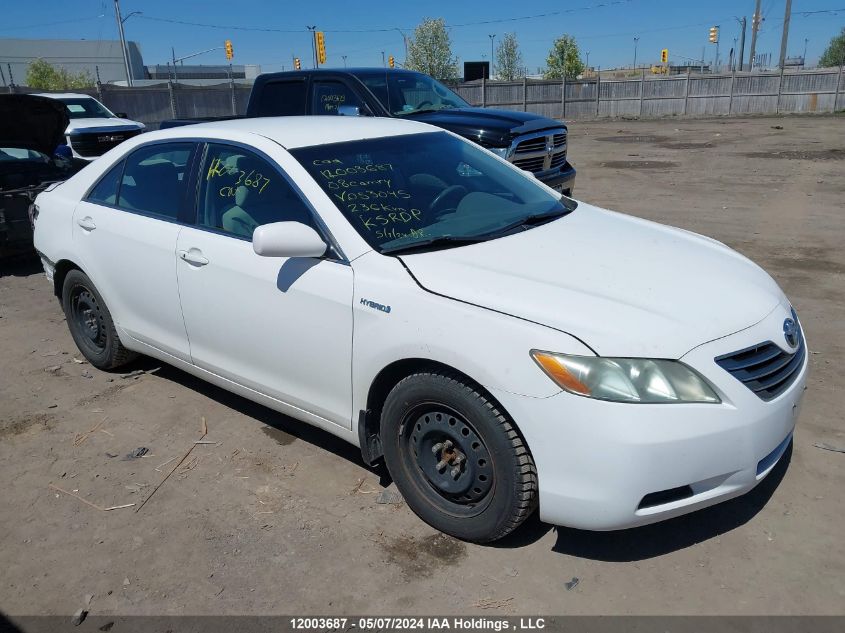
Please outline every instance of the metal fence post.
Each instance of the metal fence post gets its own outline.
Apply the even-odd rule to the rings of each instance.
[[[230,75],[231,106],[232,104],[232,116],[237,115],[237,110],[236,89],[234,79]]]
[[[523,80],[522,103],[524,112],[527,112],[527,77],[524,77]]]
[[[776,114],[778,114],[780,110],[780,104],[783,84],[784,72],[784,67],[785,66],[781,65],[777,97],[776,110]]]
[[[690,89],[690,81],[691,69],[688,65],[687,75],[685,85],[684,103],[683,110],[683,115],[687,115],[688,105],[688,101]]]
[[[178,118],[177,110],[177,106],[173,82],[170,80],[168,80],[168,87],[169,97],[171,109],[171,114],[173,118]]]
[[[563,76],[561,86],[561,118],[562,122],[565,118],[566,112],[566,85],[565,76]]]
[[[843,67],[845,64],[841,64],[839,70],[837,77],[833,107],[832,112],[836,112],[837,104],[840,92],[840,86],[842,81],[843,71]]]
[[[643,108],[644,86],[645,77],[644,68],[641,71],[641,77],[639,89],[639,113],[638,118],[642,118]]]
[[[486,108],[486,79],[482,76],[481,83],[481,104],[482,108]]]
[[[600,70],[597,75],[596,84],[596,93],[595,110],[595,114],[598,119],[600,108]]]

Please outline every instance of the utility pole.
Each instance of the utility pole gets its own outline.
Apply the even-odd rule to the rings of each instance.
[[[786,0],[785,15],[783,25],[781,45],[779,60],[779,68],[783,69],[785,64],[788,39],[788,35],[791,12],[791,0]]]
[[[315,40],[315,36],[316,26],[307,26],[306,28],[311,32],[311,36],[312,58],[313,68],[318,68],[316,45]]]
[[[172,57],[172,61],[174,70],[173,72],[174,82],[178,81],[177,72],[177,67],[175,55],[175,48],[171,46]]]
[[[121,45],[127,82],[128,87],[133,87],[133,81],[130,69],[126,44],[123,26],[123,20],[121,14],[119,3],[119,0],[114,0],[116,18],[118,27],[120,43]]]
[[[738,68],[740,72],[744,69],[744,50],[745,46],[746,24],[746,18],[744,15],[741,19],[737,18],[738,21],[741,27],[740,42],[738,60],[739,61]]]
[[[633,39],[634,39],[634,51],[633,68],[636,69],[637,59],[637,48],[638,42],[640,38],[635,36]]]
[[[381,51],[382,61],[383,67],[386,67],[385,58],[385,51]]]
[[[348,67],[347,66],[347,55],[342,55],[342,57],[344,64],[344,68]]]
[[[807,47],[809,39],[805,37],[804,44],[804,48],[802,58],[802,69],[806,67],[806,59]]]
[[[586,51],[586,69],[589,70],[589,58],[590,52],[588,51]]]
[[[489,34],[488,37],[490,37],[491,43],[491,49],[490,68],[489,73],[490,77],[488,78],[492,79],[494,74],[495,65],[494,50],[494,41],[497,34]]]
[[[755,12],[752,18],[752,33],[749,58],[749,71],[753,70],[756,47],[757,35],[762,21],[761,8],[761,0],[756,0]]]

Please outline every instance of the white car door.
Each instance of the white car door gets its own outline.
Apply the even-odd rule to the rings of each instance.
[[[211,142],[200,167],[196,225],[183,227],[177,243],[179,291],[194,365],[345,428],[351,428],[351,376],[353,268],[329,254],[323,258],[265,258],[254,253],[251,240],[255,226],[278,221],[301,221],[321,231],[308,205],[272,158],[239,146]]]
[[[190,361],[187,336],[181,311],[176,276],[176,241],[182,227],[179,221],[186,209],[189,174],[197,144],[183,141],[151,144],[138,148],[103,176],[86,198],[76,206],[73,221],[73,239],[78,242],[84,269],[104,298],[118,327],[131,337],[183,360]]]

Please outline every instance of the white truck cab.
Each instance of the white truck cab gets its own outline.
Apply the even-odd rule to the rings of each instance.
[[[89,161],[94,160],[120,143],[145,131],[146,127],[143,123],[129,119],[125,113],[113,113],[95,98],[81,93],[45,93],[38,95],[64,102],[70,122],[65,132],[67,144],[71,149],[74,157]]]

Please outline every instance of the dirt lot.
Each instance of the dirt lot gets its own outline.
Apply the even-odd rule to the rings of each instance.
[[[552,613],[583,614],[845,614],[845,548],[842,521],[845,516],[845,454],[815,448],[815,441],[845,448],[845,379],[836,364],[845,352],[845,117],[690,121],[574,123],[570,128],[571,154],[578,169],[577,198],[716,237],[768,268],[794,302],[802,319],[812,353],[809,387],[790,459],[747,497],[659,525],[617,533],[590,533],[547,526],[534,519],[506,541],[487,547],[464,544],[435,533],[401,504],[378,504],[378,493],[389,481],[384,470],[364,468],[356,448],[150,360],[137,362],[126,370],[160,370],[128,377],[100,372],[80,362],[58,305],[36,264],[0,272],[0,609],[10,614],[72,614],[92,593],[91,614],[480,613],[491,615]],[[146,505],[103,511],[48,487],[52,484],[102,508],[142,502],[192,445],[194,449]],[[201,418],[207,419],[209,444],[192,444],[201,437]],[[126,457],[139,446],[150,450],[143,458]]]

